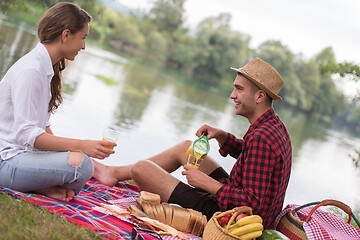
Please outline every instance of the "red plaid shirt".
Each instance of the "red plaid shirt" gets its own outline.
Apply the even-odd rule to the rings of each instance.
[[[292,148],[290,138],[285,125],[275,113],[273,109],[270,109],[259,118],[249,128],[243,139],[238,139],[229,132],[227,140],[219,150],[221,155],[225,156],[228,154],[237,159],[233,167],[229,178],[220,180],[224,185],[218,190],[215,196],[221,211],[225,211],[238,206],[249,206],[253,208],[253,213],[259,215],[264,219],[264,228],[270,228],[277,215],[281,212],[286,190],[290,176],[292,156]]]

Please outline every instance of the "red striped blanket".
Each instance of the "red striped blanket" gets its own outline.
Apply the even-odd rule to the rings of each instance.
[[[124,207],[130,204],[135,204],[136,199],[139,197],[139,192],[137,186],[124,182],[119,182],[116,186],[111,188],[101,183],[94,179],[90,179],[79,194],[72,200],[68,202],[58,200],[37,194],[23,193],[6,188],[0,187],[1,190],[18,198],[26,201],[37,206],[45,208],[49,212],[56,214],[65,219],[75,224],[89,229],[96,232],[101,237],[105,239],[131,239],[131,233],[132,229],[135,225],[130,221],[112,214],[101,207],[101,204],[113,204]],[[185,234],[191,239],[202,239],[190,234]],[[179,239],[169,236],[164,236],[163,240],[175,239]],[[154,239],[151,235],[147,235],[145,239]]]

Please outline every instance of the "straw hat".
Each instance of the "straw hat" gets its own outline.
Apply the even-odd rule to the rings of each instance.
[[[274,101],[278,100],[283,99],[278,95],[284,83],[283,79],[277,71],[270,65],[264,61],[259,58],[255,58],[249,62],[242,68],[230,68],[238,72],[247,78],[268,94]]]

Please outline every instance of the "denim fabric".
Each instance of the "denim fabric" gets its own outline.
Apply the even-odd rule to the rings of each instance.
[[[43,152],[27,152],[21,153],[7,160],[0,160],[0,185],[15,190],[23,192],[30,192],[46,188],[57,186],[73,190],[77,194],[78,194],[87,181],[91,178],[94,170],[93,162],[87,155],[83,154],[83,162],[78,166],[71,166],[68,161],[69,156],[69,152]]]

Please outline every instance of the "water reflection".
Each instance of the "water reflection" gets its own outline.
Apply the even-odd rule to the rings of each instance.
[[[228,97],[231,91],[231,83],[227,86],[215,86],[203,80],[199,82],[185,74],[174,71],[158,63],[142,59],[128,60],[112,53],[88,46],[85,51],[81,52],[74,62],[70,62],[64,73],[64,102],[51,120],[54,133],[61,136],[81,138],[100,139],[104,128],[110,125],[120,130],[121,134],[114,155],[103,161],[110,165],[119,165],[131,163],[148,157],[184,139],[194,139],[196,130],[203,124],[207,124],[222,128],[242,137],[250,124],[246,120],[234,114],[234,106]],[[299,204],[331,198],[337,199],[348,204],[354,209],[360,210],[360,190],[355,183],[360,181],[359,170],[354,168],[349,155],[355,147],[360,148],[360,138],[353,138],[312,123],[304,114],[291,109],[280,103],[275,103],[275,109],[288,128],[293,144],[293,169],[285,202]],[[0,77],[2,77],[11,64],[35,46],[38,41],[35,36],[0,23]],[[227,171],[231,170],[234,160],[230,157],[222,158],[217,151],[218,147],[215,141],[210,141],[211,147],[210,153]],[[109,85],[97,76],[103,76],[111,79],[117,84]],[[185,180],[179,171],[173,174],[181,180]]]
[[[26,25],[20,25],[20,28],[16,28],[9,26],[1,24],[5,20],[0,17],[0,56],[1,60],[0,71],[0,76],[2,77],[10,66],[14,63],[17,59],[25,54],[34,47],[37,41],[34,35],[24,32],[23,29]]]

